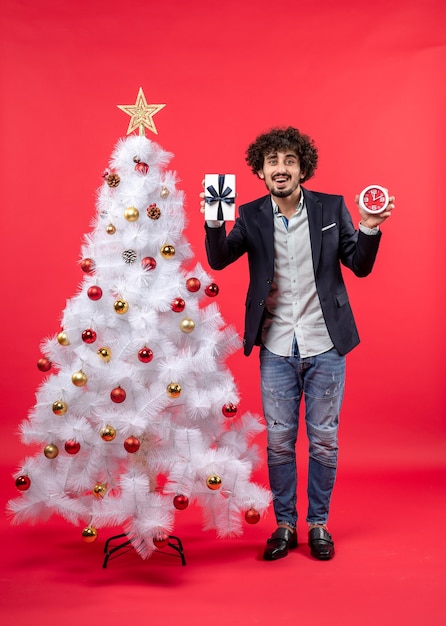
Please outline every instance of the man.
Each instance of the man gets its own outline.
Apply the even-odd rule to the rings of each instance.
[[[334,555],[334,542],[327,528],[331,497],[336,475],[338,446],[338,421],[344,391],[345,355],[360,342],[341,271],[341,263],[362,278],[372,271],[381,236],[379,226],[390,216],[394,206],[393,196],[382,214],[369,214],[359,208],[361,220],[356,231],[342,196],[309,191],[300,185],[312,177],[317,166],[318,153],[313,141],[293,127],[277,128],[259,136],[248,148],[245,161],[264,183],[270,194],[239,207],[239,216],[228,235],[224,222],[206,222],[206,249],[210,267],[219,271],[247,252],[249,265],[250,280],[246,302],[244,353],[249,356],[254,345],[260,345],[261,386],[263,409],[267,426],[267,454],[269,477],[277,526],[266,546],[263,557],[267,560],[276,560],[286,556],[289,549],[297,547],[297,521],[296,498],[297,480],[295,447],[298,429],[300,400],[305,397],[305,416],[309,448],[308,501],[308,539],[312,556],[320,560],[330,560]]]

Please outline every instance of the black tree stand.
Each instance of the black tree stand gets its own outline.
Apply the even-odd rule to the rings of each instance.
[[[113,546],[113,542],[127,537],[125,533],[110,537],[106,542],[104,547],[105,557],[103,564],[103,568],[106,568],[109,560],[112,555],[120,556],[132,548],[132,541],[128,538],[123,542]],[[183,548],[181,541],[178,537],[169,534],[169,541],[167,544],[166,549],[168,547],[175,552],[170,552],[158,549],[156,551],[160,552],[169,556],[178,556],[181,560],[182,565],[185,566],[186,564]],[[116,553],[127,548],[124,552]]]

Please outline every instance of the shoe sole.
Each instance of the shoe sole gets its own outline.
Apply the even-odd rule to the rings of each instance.
[[[310,551],[312,557],[318,560],[326,561],[331,560],[334,556],[334,551],[333,554],[325,556],[311,551],[311,553]]]

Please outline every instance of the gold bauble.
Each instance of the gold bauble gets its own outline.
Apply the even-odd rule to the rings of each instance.
[[[109,362],[111,359],[112,354],[110,348],[106,347],[101,347],[97,352],[97,353],[104,362]]]
[[[59,400],[54,402],[52,406],[52,410],[55,414],[60,416],[65,414],[66,413],[68,408],[67,404],[63,401]]]
[[[57,339],[60,345],[66,346],[70,344],[67,333],[65,331],[61,331],[57,336]]]
[[[53,459],[57,457],[59,452],[58,447],[54,444],[48,444],[44,449],[44,453],[45,457],[49,459]]]
[[[163,199],[166,199],[169,195],[169,191],[167,187],[163,186],[161,190],[160,195]]]
[[[112,235],[116,233],[116,228],[111,222],[106,228],[106,230],[107,234]]]
[[[139,216],[139,212],[137,208],[133,207],[128,207],[124,212],[124,216],[127,221],[132,222],[138,220]]]
[[[100,499],[104,497],[107,491],[107,485],[102,483],[98,483],[94,486],[93,491],[93,493],[96,498]]]
[[[80,370],[72,374],[72,381],[75,386],[80,387],[84,386],[87,383],[88,379],[87,375],[81,370]]]
[[[88,543],[92,543],[97,540],[98,533],[96,529],[90,526],[85,528],[82,531],[82,536],[85,542]]]
[[[129,307],[127,301],[120,299],[116,301],[115,300],[114,306],[115,312],[121,315],[126,313],[128,311]]]
[[[167,393],[171,398],[175,398],[179,397],[182,391],[182,388],[180,384],[172,382],[167,387]]]
[[[206,483],[208,488],[212,490],[216,490],[220,489],[222,484],[222,480],[220,476],[216,475],[212,475],[207,478]]]
[[[188,318],[184,318],[180,323],[180,327],[183,333],[189,333],[193,331],[195,327],[195,323],[192,319]]]
[[[175,247],[172,245],[168,244],[164,244],[161,248],[160,252],[163,257],[167,259],[172,258],[175,254]]]
[[[116,429],[109,425],[107,425],[101,429],[100,434],[100,435],[103,440],[108,442],[114,440],[116,436]]]

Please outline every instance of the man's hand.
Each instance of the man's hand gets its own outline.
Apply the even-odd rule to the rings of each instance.
[[[381,225],[384,221],[390,217],[395,207],[395,196],[389,195],[389,201],[384,211],[381,213],[374,215],[375,214],[370,214],[363,210],[359,205],[359,194],[355,196],[355,203],[357,204],[358,208],[361,218],[361,224],[366,227],[370,228],[374,228]]]
[[[205,212],[205,193],[204,191],[200,193],[199,196],[201,198],[200,205],[200,211],[203,215]],[[202,185],[204,189],[205,182],[204,178],[202,181]]]

